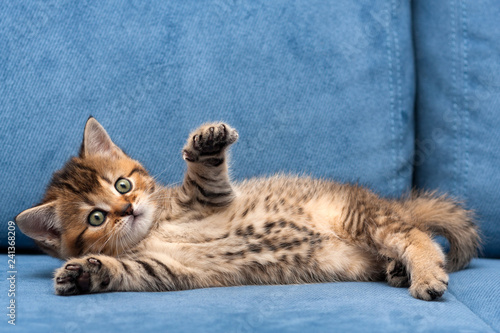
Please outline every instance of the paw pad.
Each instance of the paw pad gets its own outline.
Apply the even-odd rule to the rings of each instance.
[[[430,296],[432,301],[440,297],[444,294],[444,290],[439,291],[432,289],[427,290],[427,292]]]
[[[56,294],[61,295],[73,295],[104,291],[110,283],[111,277],[109,276],[109,272],[99,259],[92,257],[87,258],[74,259],[58,270],[55,275],[55,284]]]
[[[77,264],[67,264],[65,267],[66,270],[74,271],[78,271],[82,269],[82,266]]]
[[[97,259],[93,258],[88,258],[88,262],[93,265],[101,267],[99,266],[101,266],[101,262]]]
[[[72,276],[66,276],[62,277],[57,277],[56,279],[56,283],[58,284],[62,284],[68,282],[69,282],[74,279],[73,278]]]
[[[222,153],[226,147],[233,143],[238,139],[238,135],[235,130],[224,124],[211,124],[203,126],[197,130],[183,150],[183,158],[190,162],[197,162],[200,156],[213,156]]]

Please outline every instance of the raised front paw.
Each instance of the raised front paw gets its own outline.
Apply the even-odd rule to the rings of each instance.
[[[238,133],[228,125],[223,123],[216,123],[214,124],[210,124],[204,125],[191,134],[183,151],[183,158],[188,161],[193,162],[200,160],[200,158],[205,156],[212,157],[221,153],[231,144],[237,141],[238,137]]]
[[[416,274],[412,274],[411,285],[409,289],[412,296],[416,298],[428,301],[436,299],[442,296],[447,289],[449,277],[443,268],[439,267],[435,267],[434,269],[429,269],[424,272],[416,272]]]
[[[54,279],[55,287],[55,291],[57,295],[74,295],[106,291],[110,283],[110,277],[108,269],[104,266],[100,260],[92,257],[69,260],[64,266],[56,270]]]

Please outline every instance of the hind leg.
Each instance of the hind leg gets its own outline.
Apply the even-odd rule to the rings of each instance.
[[[427,300],[432,300],[442,296],[446,290],[448,285],[448,276],[444,268],[445,257],[444,254],[437,244],[426,234],[416,228],[410,227],[405,228],[397,225],[397,223],[387,227],[379,227],[375,233],[374,238],[380,247],[379,250],[384,253],[393,254],[388,256],[398,258],[403,264],[408,271],[411,283],[409,289],[411,294],[416,298]]]
[[[371,212],[358,203],[361,208],[353,209],[340,226],[344,227],[336,232],[351,240],[373,252],[396,260],[402,263],[408,274],[411,282],[409,290],[413,297],[424,300],[431,300],[441,297],[447,289],[448,281],[448,276],[445,270],[445,255],[436,243],[432,240],[430,236],[413,226],[404,222],[397,214],[388,209],[382,209]],[[394,263],[388,269],[390,274],[394,270],[393,278],[388,278],[390,284],[396,285],[404,281],[399,272],[399,267]]]
[[[389,258],[386,267],[386,279],[389,285],[395,287],[410,287],[410,282],[409,277],[405,266],[401,261]]]

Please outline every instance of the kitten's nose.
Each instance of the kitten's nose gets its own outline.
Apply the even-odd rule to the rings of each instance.
[[[133,211],[132,204],[128,203],[122,207],[122,209],[120,213],[121,216],[133,215]]]

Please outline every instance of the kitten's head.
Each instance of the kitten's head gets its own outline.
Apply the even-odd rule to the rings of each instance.
[[[153,223],[154,206],[151,197],[155,190],[155,183],[140,163],[132,159],[113,143],[105,130],[95,119],[90,117],[85,127],[83,140],[78,157],[71,158],[62,169],[54,173],[41,204],[20,213],[16,218],[16,222],[22,232],[34,239],[41,249],[53,256],[63,259],[88,253],[100,253],[116,255],[135,245],[147,235]]]

